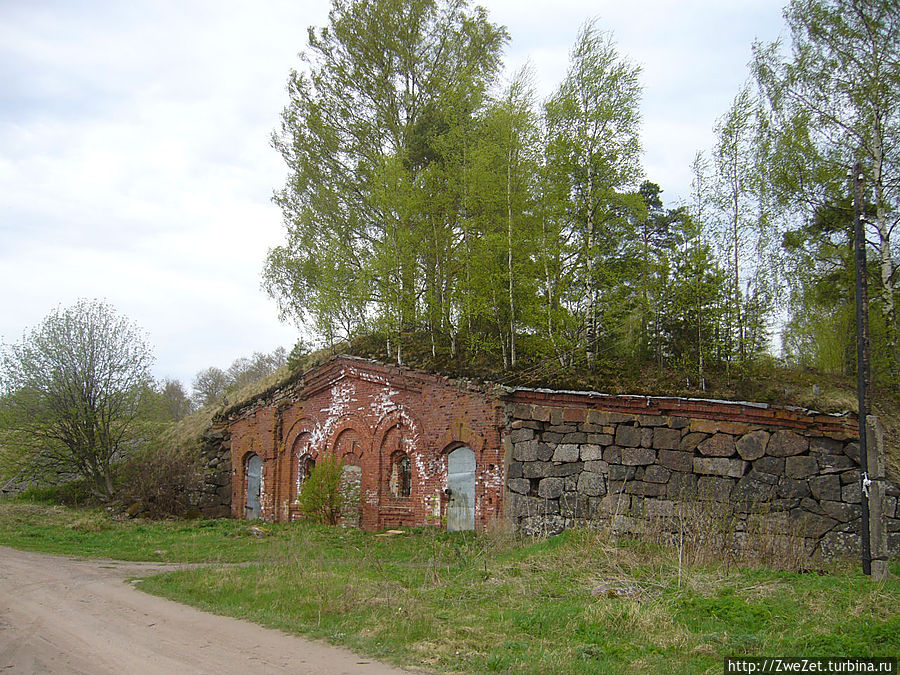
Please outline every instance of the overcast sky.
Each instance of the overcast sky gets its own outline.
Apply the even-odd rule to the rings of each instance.
[[[265,252],[283,239],[280,211],[269,199],[287,175],[280,158],[267,142],[286,100],[285,81],[305,43],[307,25],[324,26],[330,2],[323,0],[108,0],[0,0],[0,337],[4,342],[16,342],[54,308],[82,298],[104,298],[146,330],[157,357],[155,375],[190,382],[198,371],[213,365],[225,368],[237,357],[294,345],[299,329],[278,322],[276,306],[259,287]],[[772,41],[782,33],[781,0],[560,0],[484,0],[492,21],[508,26],[511,39],[505,54],[509,74],[530,60],[540,96],[548,96],[564,77],[569,51],[580,26],[591,17],[613,34],[620,52],[642,68],[644,165],[647,178],[661,185],[668,206],[687,198],[690,182],[689,165],[696,151],[711,148],[713,127],[747,77],[753,39]]]

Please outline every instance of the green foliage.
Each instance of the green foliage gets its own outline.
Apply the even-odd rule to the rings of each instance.
[[[345,492],[343,483],[344,469],[343,461],[338,457],[330,453],[326,453],[319,456],[315,464],[303,483],[298,499],[300,510],[306,519],[317,523],[329,525],[336,525],[340,522],[344,508],[349,496]]]
[[[834,364],[839,345],[817,338],[844,320],[844,305],[810,307],[817,283],[833,272],[818,256],[832,236],[824,233],[819,244],[806,233],[800,256],[777,246],[783,232],[800,232],[822,206],[840,202],[848,159],[868,156],[875,288],[879,354],[889,373],[896,355],[892,226],[898,215],[896,146],[886,141],[896,134],[900,81],[896,67],[898,9],[886,0],[796,0],[786,10],[795,53],[786,61],[777,46],[756,46],[755,87],[744,85],[718,123],[710,165],[698,156],[691,206],[665,209],[661,187],[643,178],[640,162],[640,69],[618,52],[613,37],[589,21],[575,40],[566,77],[542,107],[537,106],[528,71],[516,75],[505,89],[499,83],[500,54],[507,33],[466,1],[434,0],[335,1],[327,28],[310,30],[303,70],[290,76],[289,100],[273,139],[291,174],[276,198],[286,223],[286,241],[268,253],[263,282],[284,316],[307,324],[327,346],[369,334],[382,342],[376,356],[402,362],[425,341],[432,361],[484,363],[511,381],[520,373],[565,368],[572,372],[668,370],[700,389],[721,372],[745,384],[762,368],[783,308],[789,307],[786,354],[795,362]],[[842,82],[843,65],[860,80]],[[860,37],[872,30],[871,45]]]
[[[785,57],[779,44],[755,46],[754,74],[762,92],[766,110],[768,163],[773,169],[769,185],[796,224],[822,219],[824,211],[842,207],[843,231],[852,230],[852,216],[844,196],[849,194],[848,172],[857,160],[861,163],[867,202],[867,237],[871,243],[868,255],[874,264],[869,283],[873,310],[879,314],[882,333],[877,344],[873,339],[872,353],[884,355],[882,379],[896,382],[900,374],[896,304],[896,263],[898,252],[894,232],[900,213],[900,148],[894,140],[900,128],[900,6],[893,0],[792,0],[785,12],[791,39],[791,56]],[[795,315],[793,336],[805,325],[809,341],[815,342],[819,330],[828,330],[828,323],[804,320],[804,298],[816,293],[811,286],[830,283],[819,260],[814,275],[803,279],[804,292],[791,304]],[[833,231],[819,229],[818,241],[810,240],[810,251],[826,249]],[[826,313],[839,318],[845,313],[839,302],[827,308]],[[805,229],[808,237],[816,235],[815,227]]]
[[[130,321],[103,302],[81,300],[71,307],[55,310],[16,344],[3,346],[0,385],[0,422],[4,443],[0,451],[18,453],[23,466],[40,476],[58,476],[64,479],[82,477],[90,481],[97,496],[107,499],[113,496],[113,464],[139,442],[148,394],[152,389],[149,369],[153,358],[142,332]]]

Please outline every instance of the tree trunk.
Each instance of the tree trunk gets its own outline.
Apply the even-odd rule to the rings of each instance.
[[[509,328],[510,334],[510,359],[511,367],[515,368],[517,360],[516,351],[516,325],[515,316],[514,293],[513,250],[513,224],[512,201],[512,181],[511,177],[512,151],[507,156],[507,187],[508,253],[508,294],[510,317],[510,324]]]

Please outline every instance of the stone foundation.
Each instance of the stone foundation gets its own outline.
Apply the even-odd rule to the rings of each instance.
[[[807,556],[847,554],[858,552],[861,502],[856,419],[758,404],[519,390],[507,396],[508,430],[505,440],[509,460],[505,512],[521,533],[552,534],[573,526],[608,526],[623,532],[673,533],[708,522],[716,536],[729,536],[734,546],[789,549]],[[900,521],[897,517],[898,486],[889,482],[883,503],[890,555],[900,553]]]

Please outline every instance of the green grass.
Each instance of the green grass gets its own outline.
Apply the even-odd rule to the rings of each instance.
[[[0,502],[0,544],[24,550],[67,555],[135,561],[204,563],[232,563],[258,560],[292,545],[291,527],[283,524],[261,525],[270,536],[258,536],[252,524],[235,520],[153,521],[141,519],[118,521],[103,509],[80,509],[16,500]]]
[[[248,566],[215,566],[154,576],[140,583],[144,590],[216,612],[349,646],[372,657],[441,671],[530,673],[721,672],[723,657],[737,655],[825,656],[832,655],[895,656],[900,653],[900,581],[895,577],[878,585],[862,575],[853,561],[828,565],[826,573],[800,573],[708,563],[679,569],[676,551],[634,540],[612,541],[601,533],[574,530],[547,540],[521,539],[506,533],[480,535],[417,530],[386,538],[351,530],[297,524],[266,526],[271,535],[254,538],[246,522],[114,523],[101,512],[84,512],[22,504],[0,504],[0,543],[38,550],[137,559],[149,551],[145,559],[179,561],[253,561]]]

